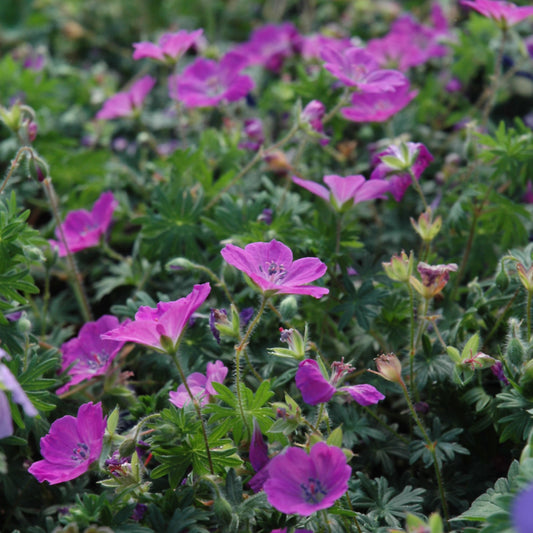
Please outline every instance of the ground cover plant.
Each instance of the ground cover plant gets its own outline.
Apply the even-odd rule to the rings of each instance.
[[[30,0],[0,3],[0,480],[0,530],[38,532],[438,532],[530,533],[533,529],[533,243],[533,5],[492,0],[368,1],[275,0],[253,1]]]

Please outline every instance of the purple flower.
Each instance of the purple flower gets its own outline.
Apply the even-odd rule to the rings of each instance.
[[[96,246],[99,244],[101,238],[107,231],[111,223],[113,213],[118,204],[112,192],[105,192],[98,199],[90,212],[84,209],[73,211],[67,215],[62,225],[63,232],[69,251],[72,253]],[[56,228],[55,235],[58,240],[49,240],[50,245],[57,251],[60,257],[66,256],[67,252],[59,228]]]
[[[533,514],[531,510],[533,506],[533,484],[529,484],[515,497],[512,503],[510,513],[513,526],[517,533],[531,533],[533,530]]]
[[[516,24],[528,17],[533,15],[533,6],[529,7],[519,7],[511,2],[491,0],[460,0],[462,5],[472,8],[486,17],[494,19],[502,28],[507,28]]]
[[[95,404],[87,403],[79,407],[77,417],[68,415],[61,418],[52,423],[49,433],[40,440],[41,453],[44,459],[33,463],[29,468],[29,472],[36,477],[39,482],[47,481],[52,485],[77,478],[88,470],[91,464],[99,458],[102,448],[106,422],[103,416],[101,403]]]
[[[292,176],[293,182],[303,187],[318,196],[331,203],[336,210],[341,210],[346,207],[351,207],[355,204],[377,198],[384,198],[384,193],[389,191],[389,184],[385,182],[380,182],[367,180],[361,175],[356,175],[344,177],[333,175],[327,175],[323,179],[329,189],[315,182]]]
[[[220,361],[218,360],[213,363],[209,362],[207,364],[206,375],[196,372],[187,377],[187,383],[192,394],[199,401],[202,406],[209,402],[211,395],[217,394],[212,385],[213,382],[222,383],[228,372],[228,368]],[[189,395],[184,384],[178,386],[177,391],[170,391],[169,395],[171,403],[180,408],[191,403]]]
[[[203,28],[189,33],[184,30],[179,31],[176,33],[166,33],[162,35],[157,45],[150,42],[141,42],[132,44],[135,49],[132,59],[137,60],[143,58],[151,58],[163,62],[176,63],[181,57],[196,41],[203,34]]]
[[[188,295],[175,301],[158,303],[156,308],[141,306],[136,313],[134,321],[122,323],[119,327],[104,334],[100,338],[111,340],[133,342],[148,346],[160,351],[175,350],[192,315],[206,299],[210,292],[210,283],[195,285],[192,292]]]
[[[321,55],[325,62],[324,67],[340,80],[345,86],[357,88],[361,92],[368,92],[375,93],[391,91],[408,83],[406,78],[401,72],[393,70],[385,70],[381,69],[377,61],[366,51],[360,48],[352,47],[345,48],[342,51],[326,47]]]
[[[104,102],[102,109],[96,115],[96,119],[112,119],[122,117],[129,116],[137,112],[141,107],[147,95],[155,85],[156,81],[152,76],[145,76],[133,84],[128,91],[119,92]]]
[[[296,514],[304,516],[308,516],[319,510],[328,508],[333,505],[335,501],[345,494],[348,488],[348,481],[351,475],[351,468],[347,463],[346,457],[341,449],[334,446],[330,446],[323,442],[318,442],[312,447],[309,456],[302,448],[290,447],[284,453],[273,458],[269,465],[269,477],[264,486],[265,493],[270,504],[279,511],[286,514]]]
[[[1,362],[2,358],[10,359],[9,355],[0,347],[0,440],[13,434],[13,427],[11,415],[11,410],[6,391],[10,392],[13,401],[22,406],[25,413],[29,416],[36,416],[38,413],[15,377],[6,365]]]
[[[247,58],[247,65],[262,65],[267,69],[275,72],[279,71],[285,59],[293,54],[294,46],[298,38],[298,32],[292,23],[285,23],[280,25],[268,24],[254,30],[248,42],[239,45],[235,50]]]
[[[424,262],[420,262],[417,267],[419,273],[421,278],[421,282],[412,275],[410,279],[410,283],[424,298],[428,299],[432,298],[441,293],[443,289],[449,280],[450,272],[454,272],[458,270],[458,265],[454,263],[437,265],[430,265]]]
[[[316,405],[322,403],[327,403],[336,392],[345,397],[348,396],[359,404],[365,406],[372,405],[385,398],[385,396],[372,386],[367,384],[337,387],[338,382],[348,373],[353,370],[351,366],[342,362],[336,362],[332,363],[333,371],[329,381],[324,377],[317,362],[311,359],[306,359],[300,363],[295,378],[296,385],[300,391],[304,402],[310,405]]]
[[[236,101],[244,97],[254,88],[255,84],[249,76],[240,74],[240,72],[247,64],[246,58],[239,53],[229,52],[219,62],[202,58],[197,59],[180,74],[169,77],[169,96],[173,99],[180,101],[187,107],[212,107],[223,103]]]
[[[137,503],[135,507],[131,516],[131,520],[138,521],[142,520],[148,508],[147,504]]]
[[[326,48],[334,50],[341,54],[344,49],[351,47],[350,39],[346,38],[337,38],[315,33],[314,35],[304,36],[300,36],[296,44],[296,48],[304,59],[321,59],[322,53]]]
[[[251,119],[246,119],[244,122],[244,127],[243,132],[245,136],[245,140],[239,144],[239,148],[252,151],[257,151],[264,141],[263,125],[261,119],[257,118],[253,118]]]
[[[319,298],[329,293],[328,289],[307,284],[324,275],[327,269],[326,265],[317,258],[307,257],[293,261],[292,251],[284,244],[275,240],[268,242],[250,243],[243,249],[229,243],[221,252],[225,261],[245,273],[259,288],[264,294],[304,294]]]
[[[405,83],[404,85],[396,87],[394,91],[390,91],[378,93],[354,93],[351,98],[351,102],[352,106],[341,109],[341,114],[347,119],[356,122],[384,122],[409,104],[412,99],[417,95],[417,91],[409,91],[409,83]]]
[[[523,196],[522,201],[527,204],[533,204],[533,183],[530,179],[529,181],[528,179],[526,187],[526,191]]]
[[[313,100],[306,105],[300,115],[300,121],[311,130],[311,133],[315,132],[319,134],[321,138],[320,140],[320,144],[324,145],[329,143],[329,139],[323,135],[324,131],[322,120],[325,114],[325,108],[323,103],[317,100]]]
[[[268,478],[268,467],[270,460],[268,453],[268,447],[264,439],[259,425],[254,418],[254,428],[252,434],[249,451],[249,459],[252,466],[256,473],[250,480],[248,483],[254,492],[259,492]]]
[[[434,159],[432,155],[422,143],[417,143],[407,142],[400,146],[392,145],[385,150],[374,156],[372,163],[376,165],[369,179],[386,180],[390,183],[390,191],[396,201],[400,201],[408,188],[412,183],[412,179],[409,173],[410,169],[417,180],[425,169]]]
[[[61,395],[70,388],[85,380],[90,379],[95,376],[104,375],[110,367],[113,360],[124,344],[124,341],[102,340],[101,335],[119,326],[119,321],[116,317],[109,315],[104,315],[94,322],[89,322],[83,325],[79,332],[78,336],[63,344],[61,348],[62,358],[61,371],[67,371],[71,378],[69,382],[57,390],[56,394]]]

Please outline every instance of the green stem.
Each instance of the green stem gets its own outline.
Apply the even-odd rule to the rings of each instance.
[[[400,383],[403,393],[412,416],[416,424],[420,430],[426,443],[428,448],[432,454],[434,467],[443,511],[447,527],[449,531],[449,516],[448,507],[445,494],[445,491],[440,470],[437,459],[436,450],[436,442],[432,442],[417,414],[408,392],[406,385],[402,380]]]
[[[530,291],[528,291],[527,302],[527,340],[528,344],[531,338],[531,309],[532,299],[533,293]]]
[[[495,102],[499,88],[502,72],[502,66],[504,51],[508,33],[506,28],[502,28],[502,36],[496,59],[496,60],[492,82],[488,90],[487,98],[485,106],[483,110],[481,125],[484,126],[487,124],[489,116]]]
[[[429,305],[429,301],[427,298],[423,298],[422,308],[418,318],[419,323],[411,353],[410,354],[410,385],[413,396],[418,400],[418,391],[415,386],[414,371],[414,360],[417,349],[426,326],[426,318],[428,311]]]
[[[182,381],[194,408],[201,423],[202,431],[206,452],[209,468],[211,475],[214,475],[214,471],[210,449],[205,422],[202,416],[201,408],[200,404],[194,396],[187,382],[187,380],[179,359],[176,348],[174,352],[170,354],[179,373]]]
[[[220,278],[209,268],[199,264],[194,263],[194,269],[207,273],[216,284],[221,287],[228,300],[231,304],[235,305],[234,301],[231,295],[225,282]]]
[[[19,159],[23,155],[27,153],[30,157],[33,156],[33,149],[27,146],[22,146],[17,152],[11,163],[10,167],[0,187],[0,194],[2,193],[10,179],[14,171],[20,163]]]
[[[410,382],[412,391],[414,390],[413,386],[414,378],[414,371],[413,367],[415,351],[415,317],[414,298],[413,289],[409,282],[406,282],[409,294],[410,310],[410,347],[409,351],[410,369]]]
[[[136,426],[136,429],[134,435],[133,440],[137,443],[139,437],[143,426],[150,420],[156,418],[160,418],[162,414],[158,413],[154,413],[149,415],[148,415],[140,420]]]
[[[413,172],[412,169],[409,169],[409,174],[411,178],[413,185],[420,197],[423,203],[424,207],[426,211],[429,207],[419,182]]]
[[[345,495],[346,500],[351,511],[354,512],[353,518],[358,531],[358,533],[363,533],[360,526],[356,516],[355,513],[355,511],[352,504],[347,492]]]
[[[323,117],[322,123],[324,124],[330,121],[345,104],[346,106],[349,102],[349,97],[351,93],[349,89],[345,88],[343,93],[340,97],[338,103]]]
[[[406,445],[409,445],[410,441],[406,438],[401,435],[387,424],[380,419],[369,407],[363,405],[363,409],[379,423],[379,424],[390,432],[398,439]]]

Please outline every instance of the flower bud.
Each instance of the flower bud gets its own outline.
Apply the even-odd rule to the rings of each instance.
[[[533,266],[531,266],[526,270],[525,266],[521,263],[518,263],[517,267],[517,271],[519,278],[521,282],[528,292],[533,292]]]
[[[509,277],[503,265],[503,261],[502,260],[501,268],[498,274],[496,275],[495,279],[495,283],[498,289],[502,292],[506,290],[509,284]]]
[[[442,224],[442,217],[438,216],[433,220],[431,207],[420,215],[416,223],[413,218],[410,219],[412,226],[425,243],[430,243],[440,231]]]
[[[400,361],[394,353],[390,353],[386,354],[383,354],[374,359],[378,370],[376,373],[385,379],[389,381],[401,384],[403,383],[402,372],[402,367]]]
[[[1,106],[0,107],[0,119],[11,131],[16,132],[20,129],[22,122],[22,114],[20,106],[17,102],[9,110]]]
[[[406,283],[409,282],[410,277],[412,274],[414,266],[414,256],[412,250],[408,257],[403,249],[400,255],[393,255],[390,262],[383,262],[382,264],[386,274],[390,279]]]

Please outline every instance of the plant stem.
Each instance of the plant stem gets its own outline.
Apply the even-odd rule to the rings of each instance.
[[[22,146],[17,152],[14,158],[11,163],[10,167],[0,187],[0,194],[2,193],[10,179],[14,171],[20,163],[19,159],[23,155],[27,153],[30,157],[33,156],[33,149],[27,146]]]
[[[412,392],[414,391],[414,371],[413,364],[414,366],[415,344],[415,317],[414,298],[413,289],[409,282],[406,282],[409,294],[410,310],[410,347],[409,351],[410,371],[410,384]]]
[[[481,125],[484,126],[487,124],[489,116],[497,96],[501,78],[503,56],[508,33],[506,28],[502,28],[502,34],[500,44],[496,58],[492,83],[488,89],[488,93],[486,96],[486,103],[483,111]]]
[[[400,383],[405,398],[410,411],[414,420],[421,432],[429,450],[432,454],[434,467],[443,511],[447,527],[449,531],[449,515],[445,492],[441,474],[436,455],[436,442],[432,442],[417,414],[409,395],[406,385],[402,380]]]
[[[204,441],[209,468],[211,474],[214,475],[214,471],[210,449],[205,422],[202,416],[201,407],[199,403],[192,393],[192,392],[187,382],[187,380],[179,359],[176,349],[171,355],[186,390],[188,394],[192,404],[195,409],[201,424],[203,437]]]
[[[527,291],[528,296],[527,297],[527,340],[528,344],[531,338],[531,310],[532,298],[533,294],[531,291]]]
[[[411,169],[409,169],[409,174],[411,178],[413,185],[420,197],[423,203],[424,207],[426,211],[429,207],[422,189],[418,180]]]
[[[363,405],[363,409],[379,423],[379,424],[390,432],[397,438],[401,441],[406,445],[409,445],[409,440],[401,435],[387,424],[380,419],[369,407]]]

